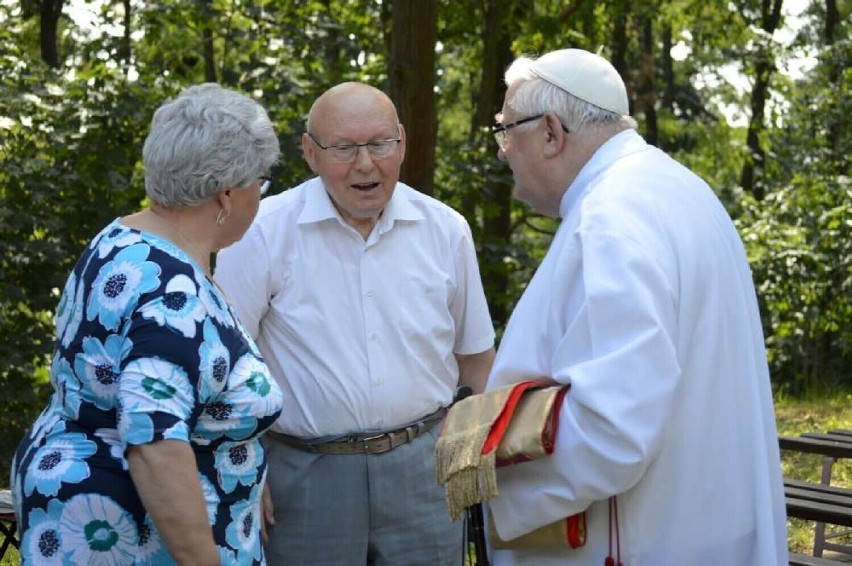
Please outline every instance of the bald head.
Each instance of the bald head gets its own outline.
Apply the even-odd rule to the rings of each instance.
[[[388,96],[374,87],[362,83],[348,82],[330,88],[315,101],[308,116],[306,133],[302,134],[302,148],[304,156],[311,169],[321,177],[324,187],[343,220],[355,228],[366,239],[395,191],[405,153],[405,132],[398,120],[396,109]]]
[[[353,82],[345,82],[332,87],[319,96],[313,104],[308,115],[306,126],[308,131],[320,136],[336,131],[342,123],[355,121],[372,120],[385,120],[395,128],[399,121],[395,106],[387,95],[374,87],[363,83]]]

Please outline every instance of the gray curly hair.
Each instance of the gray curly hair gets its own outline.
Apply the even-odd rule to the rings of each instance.
[[[259,176],[267,174],[280,156],[279,143],[268,115],[261,105],[246,95],[224,88],[214,82],[188,87],[176,98],[161,105],[155,113],[143,149],[146,192],[151,201],[169,208],[179,208],[197,206],[207,201],[225,187],[246,188],[256,181]]]

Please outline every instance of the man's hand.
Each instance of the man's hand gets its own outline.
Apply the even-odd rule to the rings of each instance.
[[[262,493],[262,506],[261,529],[261,540],[265,546],[268,542],[268,534],[267,529],[275,526],[274,511],[274,506],[272,500],[271,493],[267,484],[265,482]]]

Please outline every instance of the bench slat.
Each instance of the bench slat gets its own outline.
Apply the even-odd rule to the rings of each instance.
[[[815,491],[828,494],[852,497],[852,489],[836,486],[820,484],[816,484],[804,481],[789,479],[785,479],[784,482],[785,488],[788,487]]]
[[[814,439],[818,440],[833,441],[843,443],[852,443],[852,435],[847,435],[831,433],[815,433],[805,432],[807,433],[802,433],[801,437]]]
[[[785,496],[800,499],[805,499],[849,508],[850,515],[852,513],[852,494],[842,494],[830,493],[817,490],[791,487],[785,487]]]
[[[786,496],[786,508],[788,516],[803,519],[850,527],[852,527],[852,508],[846,506],[819,502],[791,496]]]
[[[792,450],[809,453],[819,454],[836,458],[852,458],[852,444],[844,441],[830,440],[824,440],[812,438],[779,436],[779,447],[783,450]]]
[[[812,556],[790,553],[789,556],[789,562],[790,566],[841,566],[842,563],[824,558]]]

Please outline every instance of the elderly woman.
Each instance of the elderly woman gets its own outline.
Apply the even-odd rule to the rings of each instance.
[[[156,111],[143,150],[146,191],[151,202],[149,209],[112,221],[87,246],[67,280],[56,314],[56,347],[51,369],[52,399],[17,449],[12,475],[18,520],[23,530],[21,553],[24,564],[263,564],[260,507],[267,460],[258,438],[280,413],[283,397],[252,341],[235,317],[209,271],[211,253],[238,240],[254,219],[261,195],[269,185],[269,170],[279,157],[279,145],[266,111],[249,97],[211,84],[191,87]]]

